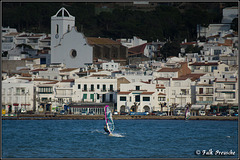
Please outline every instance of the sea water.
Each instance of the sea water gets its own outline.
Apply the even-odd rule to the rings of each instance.
[[[238,121],[218,121],[196,120],[115,120],[115,130],[112,137],[104,132],[104,120],[2,120],[2,154],[3,158],[206,158],[234,158],[238,157]],[[227,153],[231,151],[232,155],[215,155],[216,151]],[[210,152],[210,156],[205,154]]]

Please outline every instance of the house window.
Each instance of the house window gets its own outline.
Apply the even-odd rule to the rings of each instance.
[[[94,100],[94,94],[90,94],[90,100],[91,98],[93,102]]]
[[[83,100],[86,99],[87,99],[87,94],[83,94]]]
[[[136,95],[135,98],[135,102],[140,102],[140,95]]]
[[[95,85],[91,84],[91,91],[94,91],[94,86]]]
[[[100,87],[99,83],[98,85],[97,83],[97,89],[101,88]]]
[[[113,91],[113,85],[110,85],[110,91]]]
[[[52,87],[39,87],[39,93],[44,94],[48,94],[53,92],[52,89]]]
[[[56,28],[56,34],[60,33],[59,32],[59,25],[57,23]]]
[[[126,101],[126,96],[120,96],[120,101]]]
[[[113,102],[113,94],[110,94],[110,102]]]
[[[143,97],[143,101],[150,101],[150,97]]]
[[[70,56],[73,58],[75,58],[77,55],[77,51],[74,49],[73,48],[70,52]]]
[[[99,99],[99,94],[97,94],[97,99]]]
[[[103,91],[106,91],[106,85],[104,83],[103,87]]]
[[[136,86],[136,90],[140,90],[140,86]]]
[[[199,88],[199,94],[203,94],[203,88]]]
[[[158,101],[165,101],[166,98],[164,97],[158,97]]]
[[[81,89],[81,84],[78,84],[78,89]]]
[[[84,91],[88,90],[87,89],[87,84],[84,84]]]

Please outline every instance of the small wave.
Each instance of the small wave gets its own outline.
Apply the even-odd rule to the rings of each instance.
[[[97,129],[92,131],[90,132],[92,133],[107,133],[105,132]]]
[[[225,137],[230,138],[232,136],[227,136]]]
[[[122,134],[118,133],[112,133],[112,135],[110,136],[117,137],[126,137]]]

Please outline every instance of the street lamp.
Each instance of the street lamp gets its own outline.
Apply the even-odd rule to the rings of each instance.
[[[26,95],[28,94],[28,90],[26,93],[25,91],[25,112],[26,110]]]

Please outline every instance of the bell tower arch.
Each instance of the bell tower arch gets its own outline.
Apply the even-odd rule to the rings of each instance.
[[[59,44],[60,40],[64,34],[70,31],[75,25],[75,17],[69,14],[69,13],[63,6],[55,15],[51,17],[51,49],[54,53],[54,46],[57,46]]]

